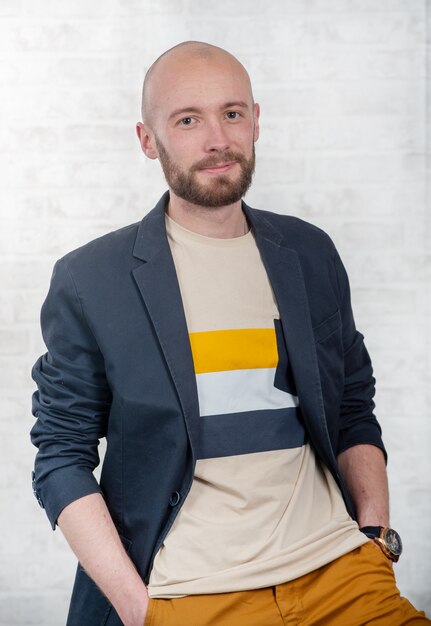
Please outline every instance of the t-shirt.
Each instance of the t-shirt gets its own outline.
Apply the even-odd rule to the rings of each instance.
[[[276,302],[252,232],[233,239],[209,238],[187,230],[166,216],[166,225],[183,301],[195,371],[200,411],[200,430],[194,479],[189,493],[154,561],[148,588],[150,597],[176,597],[185,595],[230,592],[281,584],[310,572],[367,542],[347,512],[340,490],[329,470],[318,462],[305,430]]]

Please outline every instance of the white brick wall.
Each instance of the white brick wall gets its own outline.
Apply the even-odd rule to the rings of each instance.
[[[195,2],[191,0],[72,0],[0,0],[0,179],[0,353],[2,408],[0,415],[0,534],[0,626],[60,626],[65,620],[75,561],[59,532],[53,533],[31,493],[29,476],[35,455],[27,434],[33,422],[30,412],[30,366],[44,349],[37,322],[55,258],[91,238],[142,217],[166,187],[156,164],[143,159],[133,130],[139,114],[141,83],[145,69],[159,53],[182,40],[196,38],[229,48],[249,68],[262,110],[262,134],[257,147],[258,167],[254,186],[247,199],[252,205],[298,215],[327,229],[335,240],[349,270],[358,327],[364,332],[374,363],[378,384],[377,407],[390,457],[389,470],[392,498],[392,523],[403,535],[406,554],[396,568],[400,590],[431,615],[431,458],[429,451],[431,431],[431,290],[431,217],[426,175],[430,168],[431,123],[430,60],[431,0],[227,0]]]

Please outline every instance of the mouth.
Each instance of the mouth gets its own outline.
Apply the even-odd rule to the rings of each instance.
[[[237,161],[231,161],[229,162],[225,162],[218,164],[212,165],[208,167],[201,168],[199,171],[209,174],[222,174],[229,171],[231,169],[237,164]]]

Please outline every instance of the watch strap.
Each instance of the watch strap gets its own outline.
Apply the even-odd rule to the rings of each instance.
[[[368,538],[373,539],[379,537],[381,532],[384,527],[380,526],[364,526],[366,527],[361,527],[359,530],[367,536]]]

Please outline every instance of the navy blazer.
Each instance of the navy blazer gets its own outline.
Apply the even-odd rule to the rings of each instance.
[[[165,207],[169,197],[166,192],[154,209],[139,223],[108,234],[72,252],[57,262],[41,317],[43,335],[48,351],[37,362],[32,371],[39,390],[34,394],[33,411],[37,419],[30,436],[38,448],[33,479],[35,495],[45,509],[53,528],[62,509],[77,498],[101,491],[124,543],[144,581],[148,582],[153,559],[181,507],[192,484],[199,433],[199,408],[192,356],[177,277],[165,230]],[[365,443],[383,447],[380,428],[373,414],[374,380],[369,356],[353,319],[347,275],[332,241],[323,231],[299,219],[250,208],[243,204],[276,299],[290,362],[308,436],[319,458],[331,470],[341,489],[350,515],[356,515],[337,466],[336,456],[348,447]],[[68,621],[69,626],[113,626],[121,623],[116,613],[79,565]],[[99,486],[92,472],[99,462],[98,443],[105,436],[108,442]]]

